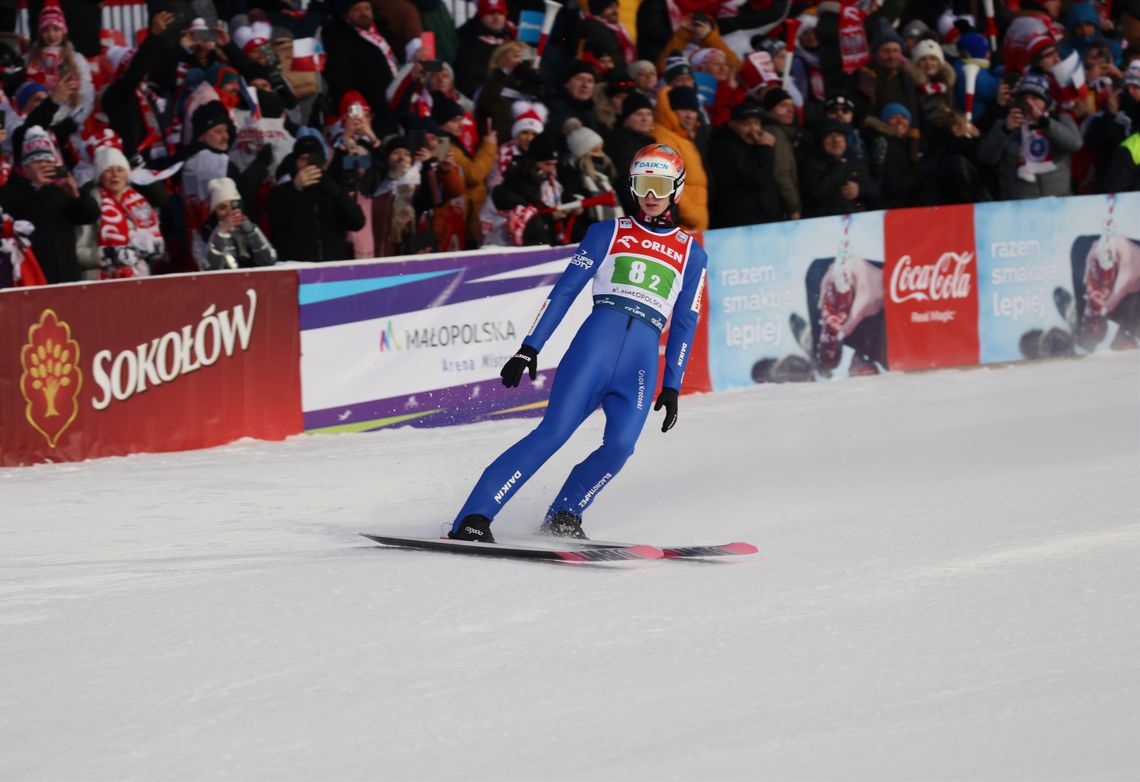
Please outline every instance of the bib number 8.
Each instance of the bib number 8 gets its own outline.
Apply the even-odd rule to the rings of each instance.
[[[663,295],[667,295],[673,284],[676,275],[673,270],[659,263],[639,259],[629,256],[619,256],[616,260],[613,278],[613,282],[621,284],[630,284],[649,291]]]

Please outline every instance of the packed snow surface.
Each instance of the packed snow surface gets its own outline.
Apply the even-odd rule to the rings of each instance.
[[[653,413],[634,457],[591,509],[585,528],[596,537],[662,545],[751,541],[761,553],[729,562],[669,561],[595,566],[496,560],[381,548],[358,532],[431,535],[454,514],[483,467],[535,421],[239,443],[219,449],[0,470],[0,780],[366,779],[457,780],[1128,780],[1140,770],[1140,362],[1132,353],[1053,363],[844,380],[683,398],[678,428],[663,436]],[[603,423],[598,413],[517,496],[494,524],[499,535],[530,533],[570,467],[597,445]]]

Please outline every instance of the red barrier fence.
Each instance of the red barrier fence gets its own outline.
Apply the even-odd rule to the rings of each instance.
[[[211,447],[243,437],[278,439],[301,431],[297,273],[295,271],[192,275],[27,289],[0,295],[0,466],[74,460],[144,451],[171,451]]]

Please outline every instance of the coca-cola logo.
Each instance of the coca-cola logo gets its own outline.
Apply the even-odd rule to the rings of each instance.
[[[893,302],[898,303],[909,301],[939,301],[968,298],[972,291],[972,275],[967,269],[974,260],[976,254],[972,251],[963,253],[945,252],[934,264],[916,265],[910,255],[903,255],[894,266],[890,282],[890,295]]]

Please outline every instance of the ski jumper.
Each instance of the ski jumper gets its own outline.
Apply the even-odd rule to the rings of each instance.
[[[550,293],[523,344],[539,353],[585,284],[593,278],[593,310],[582,325],[558,367],[545,415],[537,427],[496,459],[482,475],[453,523],[454,530],[469,513],[493,519],[500,509],[568,439],[578,427],[600,404],[606,419],[602,445],[574,467],[547,514],[565,511],[581,516],[602,489],[612,481],[632,453],[653,401],[657,379],[660,336],[672,314],[662,386],[680,390],[699,316],[708,255],[688,233],[677,228],[652,229],[629,217],[591,224],[567,268]]]

